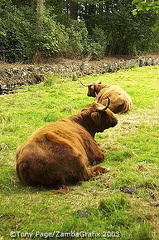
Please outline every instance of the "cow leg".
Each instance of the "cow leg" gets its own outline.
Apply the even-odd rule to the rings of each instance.
[[[90,168],[90,172],[91,171],[93,175],[98,176],[96,175],[100,175],[109,171],[110,171],[110,169],[102,166],[97,166]]]
[[[96,150],[98,151],[94,152],[94,155],[90,157],[92,158],[89,158],[89,161],[90,165],[94,165],[93,166],[98,164],[102,162],[103,160],[104,162],[104,156],[103,152],[98,149]]]
[[[99,149],[97,143],[93,140],[95,139],[89,139],[85,141],[85,143],[84,148],[87,155],[88,161],[89,161],[89,165],[96,165],[102,162],[103,160],[104,162],[104,156],[103,152]]]

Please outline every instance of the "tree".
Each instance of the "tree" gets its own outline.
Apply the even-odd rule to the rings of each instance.
[[[133,13],[134,15],[137,14],[138,11],[146,10],[149,11],[147,10],[152,10],[156,12],[157,13],[159,13],[159,4],[158,0],[144,0],[146,1],[140,0],[133,0],[132,3],[132,4],[136,5],[136,9],[134,9]]]
[[[37,10],[36,8],[37,12],[37,16],[36,27],[36,31],[37,35],[41,35],[42,33],[42,28],[43,18],[43,14],[44,10],[43,12],[44,6],[44,0],[37,0]]]
[[[70,18],[76,20],[77,20],[78,16],[78,4],[75,2],[71,0],[70,1]]]
[[[133,16],[132,11],[135,8],[132,4],[131,0],[112,0],[110,1],[103,1],[98,3],[100,4],[95,4],[96,10],[93,15],[87,16],[86,24],[87,28],[93,39],[95,38],[94,33],[98,33],[98,43],[104,47],[105,44],[105,52],[107,55],[118,54],[138,54],[139,52],[148,51],[151,49],[155,49],[155,45],[157,42],[156,34],[151,30],[155,24],[157,20],[157,14],[151,10],[150,12],[144,11],[140,12],[137,16]],[[103,39],[103,30],[105,34],[105,39],[102,44],[99,39]],[[93,24],[96,24],[95,29]],[[96,41],[97,43],[97,36]]]
[[[42,59],[45,58],[60,56],[81,58],[89,55],[93,58],[97,58],[104,55],[123,54],[136,54],[147,51],[154,51],[158,49],[159,35],[157,31],[157,25],[158,17],[157,12],[158,6],[156,0],[133,0],[133,5],[131,0],[44,0],[0,0],[0,40],[1,50],[7,54],[6,60],[11,61],[24,60],[32,61],[37,52]],[[135,6],[137,6],[135,11]]]

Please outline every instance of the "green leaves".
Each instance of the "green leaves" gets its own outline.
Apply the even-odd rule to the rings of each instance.
[[[153,10],[157,13],[159,13],[159,2],[156,0],[145,0],[147,1],[139,0],[133,0],[132,3],[133,4],[137,5],[136,6],[137,11],[132,11],[134,12],[133,13],[134,15],[134,13],[136,14],[137,12],[138,11],[147,10],[147,11],[149,10]]]
[[[156,51],[158,48],[158,18],[159,6],[157,0],[132,0],[82,0],[74,0],[77,4],[75,11],[78,20],[71,20],[70,15],[71,10],[70,1],[60,0],[45,0],[42,5],[40,15],[37,14],[36,5],[37,1],[29,0],[22,2],[19,0],[5,1],[7,0],[0,0],[0,41],[1,49],[5,55],[2,60],[13,62],[19,61],[24,62],[34,62],[37,60],[43,61],[49,58],[62,56],[72,58],[82,58],[88,56],[92,58],[99,58],[105,55],[121,54],[134,55],[148,51]]]

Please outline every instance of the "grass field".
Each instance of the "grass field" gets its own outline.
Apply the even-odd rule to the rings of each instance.
[[[49,74],[44,83],[34,86],[26,86],[16,94],[0,96],[0,127],[1,131],[0,142],[0,215],[1,230],[0,231],[0,240],[17,239],[47,239],[59,238],[66,239],[103,239],[140,240],[155,240],[159,239],[159,66],[150,66],[152,67],[133,68],[128,70],[124,70],[111,74],[87,76],[76,81],[72,81],[72,79],[64,79]],[[53,194],[50,189],[46,189],[42,187],[34,188],[25,186],[17,179],[15,171],[15,155],[17,147],[21,145],[28,136],[39,127],[62,118],[78,113],[83,108],[90,106],[94,99],[86,96],[87,89],[80,85],[79,80],[84,83],[88,83],[99,80],[106,84],[114,84],[118,85],[124,89],[131,95],[133,102],[133,109],[129,113],[122,115],[117,115],[119,122],[116,127],[109,129],[102,133],[96,135],[95,140],[101,144],[101,148],[105,154],[105,161],[101,164],[112,169],[109,173],[97,177],[87,182],[80,183],[70,188],[74,189],[69,194]],[[123,191],[132,189],[131,188],[135,191],[131,194]]]

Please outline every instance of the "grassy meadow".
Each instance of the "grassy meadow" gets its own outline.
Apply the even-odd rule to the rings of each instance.
[[[79,79],[67,79],[49,74],[46,78],[44,83],[33,86],[25,86],[23,89],[17,90],[17,94],[3,95],[0,96],[0,223],[1,227],[0,232],[0,240],[17,239],[47,239],[59,238],[68,239],[108,239],[135,240],[155,240],[159,239],[159,66],[152,66],[150,67],[134,68],[127,70],[122,70],[115,73],[108,73],[100,75],[87,76]],[[29,187],[25,186],[17,179],[15,171],[15,155],[17,147],[21,145],[28,136],[39,127],[62,118],[78,113],[84,108],[89,107],[94,99],[86,96],[87,88],[81,86],[80,81],[84,83],[88,83],[99,80],[106,84],[114,84],[118,85],[124,89],[131,95],[133,102],[133,108],[130,112],[123,115],[117,115],[119,122],[117,126],[96,135],[95,140],[100,143],[100,147],[105,154],[105,160],[101,165],[105,166],[110,168],[110,172],[94,178],[87,182],[82,182],[75,186],[71,186],[72,190],[69,194],[53,194],[51,189],[46,189],[42,187]],[[127,192],[126,190],[134,190],[134,192]]]

